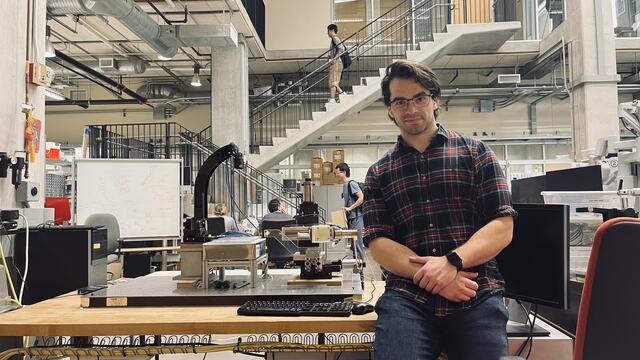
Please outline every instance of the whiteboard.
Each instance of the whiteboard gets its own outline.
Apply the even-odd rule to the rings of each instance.
[[[111,213],[118,219],[121,238],[136,238],[181,237],[181,224],[182,214],[180,193],[181,183],[181,160],[147,159],[77,159],[74,164],[75,192],[76,199],[75,210],[77,224],[83,224],[88,216],[97,213]]]

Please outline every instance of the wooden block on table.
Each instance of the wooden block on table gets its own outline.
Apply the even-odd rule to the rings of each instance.
[[[177,283],[177,287],[178,289],[191,288],[196,288],[197,286],[197,284],[200,279],[195,279],[197,280],[178,280]]]

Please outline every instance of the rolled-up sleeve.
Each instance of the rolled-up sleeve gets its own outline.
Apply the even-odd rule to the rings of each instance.
[[[364,232],[363,243],[368,247],[371,241],[379,237],[386,237],[391,239],[395,239],[393,223],[385,202],[381,188],[378,181],[376,165],[374,165],[369,168],[365,181],[365,187],[364,192],[365,196],[364,205]]]
[[[476,198],[478,206],[480,220],[485,224],[499,217],[511,216],[513,217],[517,216],[517,212],[513,209],[509,190],[506,179],[503,173],[500,165],[493,151],[487,147],[484,143],[479,142],[476,155],[475,164]]]

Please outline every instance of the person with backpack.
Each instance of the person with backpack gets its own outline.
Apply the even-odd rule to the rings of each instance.
[[[346,214],[349,229],[358,229],[358,236],[354,247],[356,257],[364,261],[364,257],[365,255],[362,235],[363,231],[363,209],[362,205],[364,201],[364,188],[362,184],[350,179],[350,167],[345,163],[341,163],[336,166],[334,172],[340,183],[343,183],[343,192],[342,197],[344,200],[344,206],[343,208]]]
[[[338,28],[334,23],[327,26],[327,34],[331,39],[329,58],[331,63],[328,77],[329,81],[330,97],[329,102],[339,102],[339,98],[336,97],[336,91],[338,96],[344,92],[339,85],[343,69],[349,66],[351,61],[344,45],[345,44],[341,44],[341,39],[337,36]],[[348,61],[348,64],[345,64],[344,61]]]

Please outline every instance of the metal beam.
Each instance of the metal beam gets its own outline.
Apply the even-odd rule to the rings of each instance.
[[[141,96],[124,85],[120,83],[115,81],[108,77],[96,71],[82,63],[68,56],[61,52],[56,50],[55,53],[57,58],[66,62],[70,64],[79,69],[85,73],[90,75],[100,80],[124,93],[137,100],[142,104],[147,104],[147,99]]]

